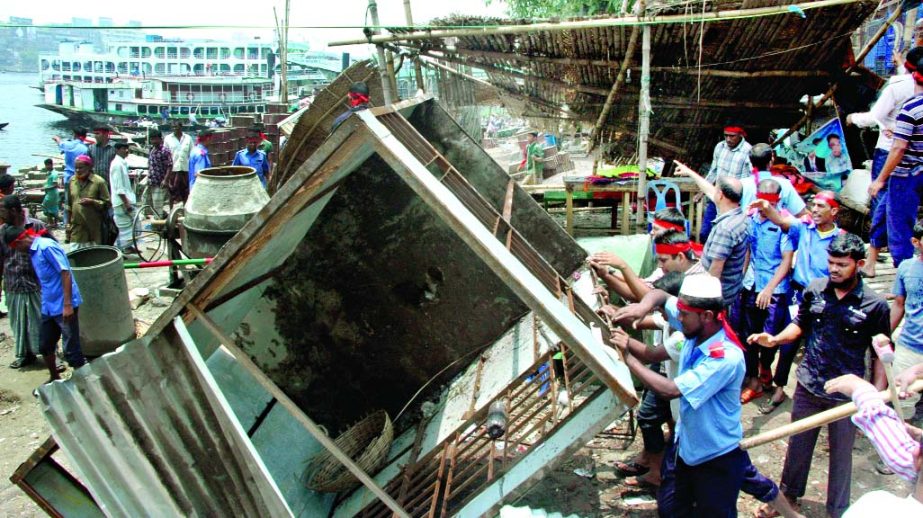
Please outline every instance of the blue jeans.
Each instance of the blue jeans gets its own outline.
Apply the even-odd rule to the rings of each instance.
[[[710,200],[706,202],[703,214],[702,226],[699,237],[699,241],[703,243],[707,240],[712,228],[714,219],[717,217],[717,209],[714,203]]]
[[[58,340],[62,340],[65,359],[71,367],[75,369],[85,364],[86,360],[81,350],[78,316],[78,308],[74,308],[74,313],[69,322],[65,322],[62,315],[51,316],[42,314],[41,319],[41,324],[39,332],[40,338],[40,352],[43,356],[55,353]]]
[[[886,202],[891,210],[887,210],[887,239],[894,266],[899,266],[902,261],[912,258],[914,254],[914,249],[910,241],[918,210],[923,192],[923,175],[919,175],[902,177],[890,176]]]
[[[871,216],[870,243],[872,247],[881,248],[887,246],[887,192],[888,188],[886,184],[876,197],[871,198],[870,212]],[[889,151],[876,148],[873,154],[873,162],[871,174],[872,182],[877,179],[887,159]]]

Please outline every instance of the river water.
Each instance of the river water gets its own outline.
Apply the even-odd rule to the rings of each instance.
[[[38,74],[30,74],[6,72],[0,74],[0,123],[9,122],[8,126],[0,132],[0,162],[10,164],[12,172],[23,168],[41,164],[44,159],[33,154],[61,155],[51,137],[58,134],[63,138],[70,138],[73,126],[62,115],[34,106],[43,102],[42,92],[32,87],[38,85]]]

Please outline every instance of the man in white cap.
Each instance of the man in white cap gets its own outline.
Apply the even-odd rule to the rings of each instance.
[[[622,322],[637,321],[662,303],[673,328],[681,329],[686,339],[680,354],[678,375],[672,380],[652,371],[631,354],[624,355],[628,368],[641,382],[664,399],[680,399],[680,421],[676,428],[676,439],[667,456],[677,452],[674,472],[663,477],[672,475],[675,482],[674,495],[658,495],[658,500],[672,496],[671,509],[678,515],[715,516],[732,516],[736,514],[736,503],[750,459],[738,444],[742,437],[740,393],[745,371],[743,348],[724,317],[725,304],[719,279],[707,274],[685,276],[678,298],[668,297],[665,292],[653,291],[640,302],[616,312],[614,320]]]

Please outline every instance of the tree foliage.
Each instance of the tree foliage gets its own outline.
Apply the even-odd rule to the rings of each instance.
[[[514,18],[544,18],[586,16],[620,12],[630,10],[633,0],[484,0],[487,5],[497,2],[507,4],[509,9],[509,15]],[[625,9],[621,6],[625,4]]]

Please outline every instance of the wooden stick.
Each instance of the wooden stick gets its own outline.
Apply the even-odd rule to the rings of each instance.
[[[843,75],[846,76],[862,64],[864,58],[887,32],[892,23],[900,16],[901,10],[899,5],[892,14],[882,25],[878,31],[866,44],[860,52],[855,58],[855,63],[848,68]],[[774,146],[801,128],[811,117],[813,110],[808,110],[805,115],[781,136],[773,141],[770,145]],[[838,82],[834,82],[818,102],[814,104],[813,108],[818,108],[824,105],[834,94],[838,86]]]
[[[853,402],[849,402],[842,405],[774,429],[740,441],[740,448],[746,450],[827,424],[851,416],[859,410]],[[908,392],[915,393],[923,392],[923,380],[916,380],[909,388]],[[890,395],[888,390],[879,392],[883,400],[888,400]]]
[[[640,19],[634,15],[610,18],[599,18],[570,21],[546,22],[526,24],[451,29],[427,28],[411,32],[403,32],[390,35],[374,35],[369,39],[365,38],[330,42],[327,46],[363,45],[371,43],[379,43],[416,40],[432,40],[452,37],[471,36],[489,37],[499,35],[566,31],[605,28],[616,26],[655,24],[683,24],[703,22],[717,22],[736,18],[781,15],[791,16],[790,8],[797,7],[804,11],[853,3],[859,0],[822,0],[794,4],[776,5],[765,7],[671,15],[649,16]]]
[[[307,429],[310,434],[373,493],[398,516],[409,518],[407,512],[387,493],[360,467],[333,442],[327,434],[288,397],[250,358],[215,322],[196,306],[190,303],[185,306],[221,344],[231,351],[237,361],[277,400]]]

